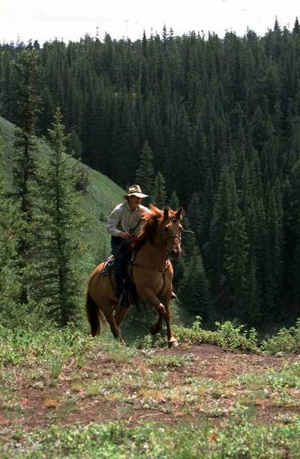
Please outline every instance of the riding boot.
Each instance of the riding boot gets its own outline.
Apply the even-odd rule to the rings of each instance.
[[[124,308],[128,308],[130,307],[129,296],[126,284],[126,283],[125,279],[123,283],[123,288],[121,293],[119,297],[118,303],[120,307]]]

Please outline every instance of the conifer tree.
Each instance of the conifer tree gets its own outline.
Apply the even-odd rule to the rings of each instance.
[[[213,288],[217,290],[222,276],[222,269],[224,253],[224,244],[226,231],[226,227],[230,210],[230,173],[226,168],[222,173],[218,188],[218,192],[214,203],[213,214],[210,229],[210,236],[207,248],[208,256],[208,269],[211,276],[212,284]]]
[[[173,190],[170,198],[168,203],[170,208],[174,210],[178,209],[179,207],[180,206],[178,197],[175,191]]]
[[[57,108],[52,127],[49,131],[50,146],[49,157],[43,171],[42,196],[43,203],[42,212],[40,217],[43,225],[42,236],[39,240],[39,251],[43,255],[39,266],[40,278],[37,282],[36,293],[45,304],[47,315],[61,326],[76,322],[79,312],[81,294],[83,289],[82,264],[80,260],[84,249],[80,234],[84,221],[82,215],[80,194],[75,189],[78,174],[75,161],[66,154],[66,138],[60,110]]]
[[[200,200],[198,192],[194,192],[187,208],[187,217],[189,221],[190,226],[192,230],[195,234],[197,241],[199,244],[200,238],[202,215]]]
[[[230,206],[228,218],[225,229],[223,268],[224,279],[222,283],[233,300],[235,309],[240,314],[244,313],[242,309],[248,307],[245,305],[246,271],[248,263],[248,241],[245,224],[245,221],[241,211],[238,206],[236,190],[233,178],[231,182]]]
[[[165,181],[163,176],[161,172],[158,172],[158,173],[155,178],[154,182],[153,197],[153,203],[160,209],[164,207],[166,203],[166,198]]]
[[[293,32],[295,35],[299,35],[300,33],[300,29],[298,17],[297,16],[294,24]]]
[[[206,275],[203,265],[201,255],[195,249],[188,266],[185,270],[184,275],[181,281],[179,288],[178,296],[185,309],[194,317],[198,315],[202,317],[203,321],[206,322],[213,317],[213,306]]]
[[[37,52],[25,50],[20,53],[18,64],[17,62],[16,66],[19,76],[18,97],[19,119],[19,128],[15,130],[14,148],[15,148],[12,168],[13,172],[13,191],[14,197],[19,213],[18,217],[19,219],[18,227],[15,234],[16,242],[16,252],[19,278],[21,283],[20,296],[19,301],[23,304],[28,304],[30,300],[35,300],[31,296],[31,289],[34,283],[33,277],[34,265],[34,260],[36,255],[35,246],[35,239],[37,232],[35,218],[35,214],[38,209],[39,193],[37,187],[38,175],[39,175],[37,162],[38,150],[35,134],[35,123],[38,103],[37,88],[38,67],[37,66]]]
[[[280,217],[281,210],[279,205],[275,198],[275,194],[273,189],[269,189],[267,196],[267,208],[266,231],[264,263],[264,299],[266,304],[265,313],[265,317],[272,317],[276,310],[276,306],[278,305],[281,292],[282,278],[281,274],[282,272],[282,223]]]
[[[242,304],[242,307],[237,316],[240,317],[243,322],[257,327],[262,319],[263,316],[261,308],[261,300],[260,291],[258,283],[257,266],[255,258],[251,253],[247,261],[245,281],[243,287],[243,298],[244,304]]]
[[[69,134],[68,139],[68,153],[72,155],[75,158],[81,160],[82,150],[82,145],[78,135],[76,132],[77,131],[73,131]]]
[[[141,152],[139,165],[136,174],[135,179],[136,183],[140,185],[142,189],[145,194],[149,195],[148,201],[152,201],[154,182],[154,175],[153,156],[152,151],[149,145],[148,141],[146,141],[143,147]]]
[[[209,230],[212,218],[213,211],[214,197],[214,193],[213,180],[211,170],[209,167],[206,177],[204,192],[202,200],[201,224],[200,231],[200,237],[199,242],[201,247],[208,242],[209,238]]]

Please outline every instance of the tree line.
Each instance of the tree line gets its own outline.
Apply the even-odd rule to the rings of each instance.
[[[17,87],[20,79],[15,64],[25,49],[37,55],[37,80],[38,110],[35,114],[37,134],[45,135],[51,126],[56,107],[60,106],[67,133],[66,147],[85,163],[107,175],[123,187],[137,180],[157,205],[184,206],[186,213],[184,225],[195,233],[187,234],[184,241],[186,256],[178,263],[175,282],[180,300],[186,309],[208,321],[216,317],[237,317],[252,326],[294,320],[299,314],[299,261],[300,233],[299,229],[300,79],[300,26],[297,18],[291,31],[277,23],[262,37],[250,29],[242,38],[229,31],[222,39],[213,33],[206,36],[193,32],[179,37],[164,28],[161,35],[144,36],[141,40],[114,40],[107,34],[103,40],[87,36],[76,42],[51,41],[41,45],[37,42],[0,45],[0,106],[2,116],[13,122],[18,122]]]
[[[45,320],[50,320],[61,326],[77,322],[80,315],[80,308],[83,286],[82,270],[80,264],[80,257],[83,246],[78,234],[84,222],[81,206],[80,194],[76,189],[79,173],[74,161],[66,154],[66,137],[59,106],[55,112],[51,126],[48,130],[43,149],[35,134],[35,126],[39,97],[36,91],[37,85],[37,53],[30,50],[24,50],[20,53],[16,69],[18,76],[17,94],[19,127],[14,131],[13,146],[9,156],[4,154],[4,142],[0,137],[0,253],[1,257],[0,272],[0,323],[12,327],[19,326],[34,319],[36,328]]]

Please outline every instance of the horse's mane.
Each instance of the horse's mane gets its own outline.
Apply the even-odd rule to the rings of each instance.
[[[135,240],[132,245],[132,249],[136,252],[149,240],[152,244],[153,242],[155,233],[157,232],[159,225],[163,220],[164,216],[164,211],[159,209],[150,203],[149,210],[142,212],[142,218],[144,222],[144,225],[142,230],[138,236]],[[169,209],[169,218],[175,217],[176,212]]]

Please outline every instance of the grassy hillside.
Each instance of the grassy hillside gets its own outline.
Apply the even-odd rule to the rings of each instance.
[[[82,235],[87,244],[87,249],[85,259],[85,263],[87,274],[93,269],[94,265],[98,263],[108,254],[110,245],[109,244],[110,239],[106,231],[105,222],[109,214],[115,205],[122,200],[123,190],[107,177],[88,167],[80,164],[80,167],[88,171],[88,182],[87,193],[83,194],[83,200],[86,217],[88,221],[87,226]],[[15,127],[11,123],[0,117],[0,135],[4,142],[4,154],[6,158],[13,157],[13,136]],[[42,154],[47,154],[48,147],[45,142],[40,141]],[[9,174],[9,169],[6,174]]]

